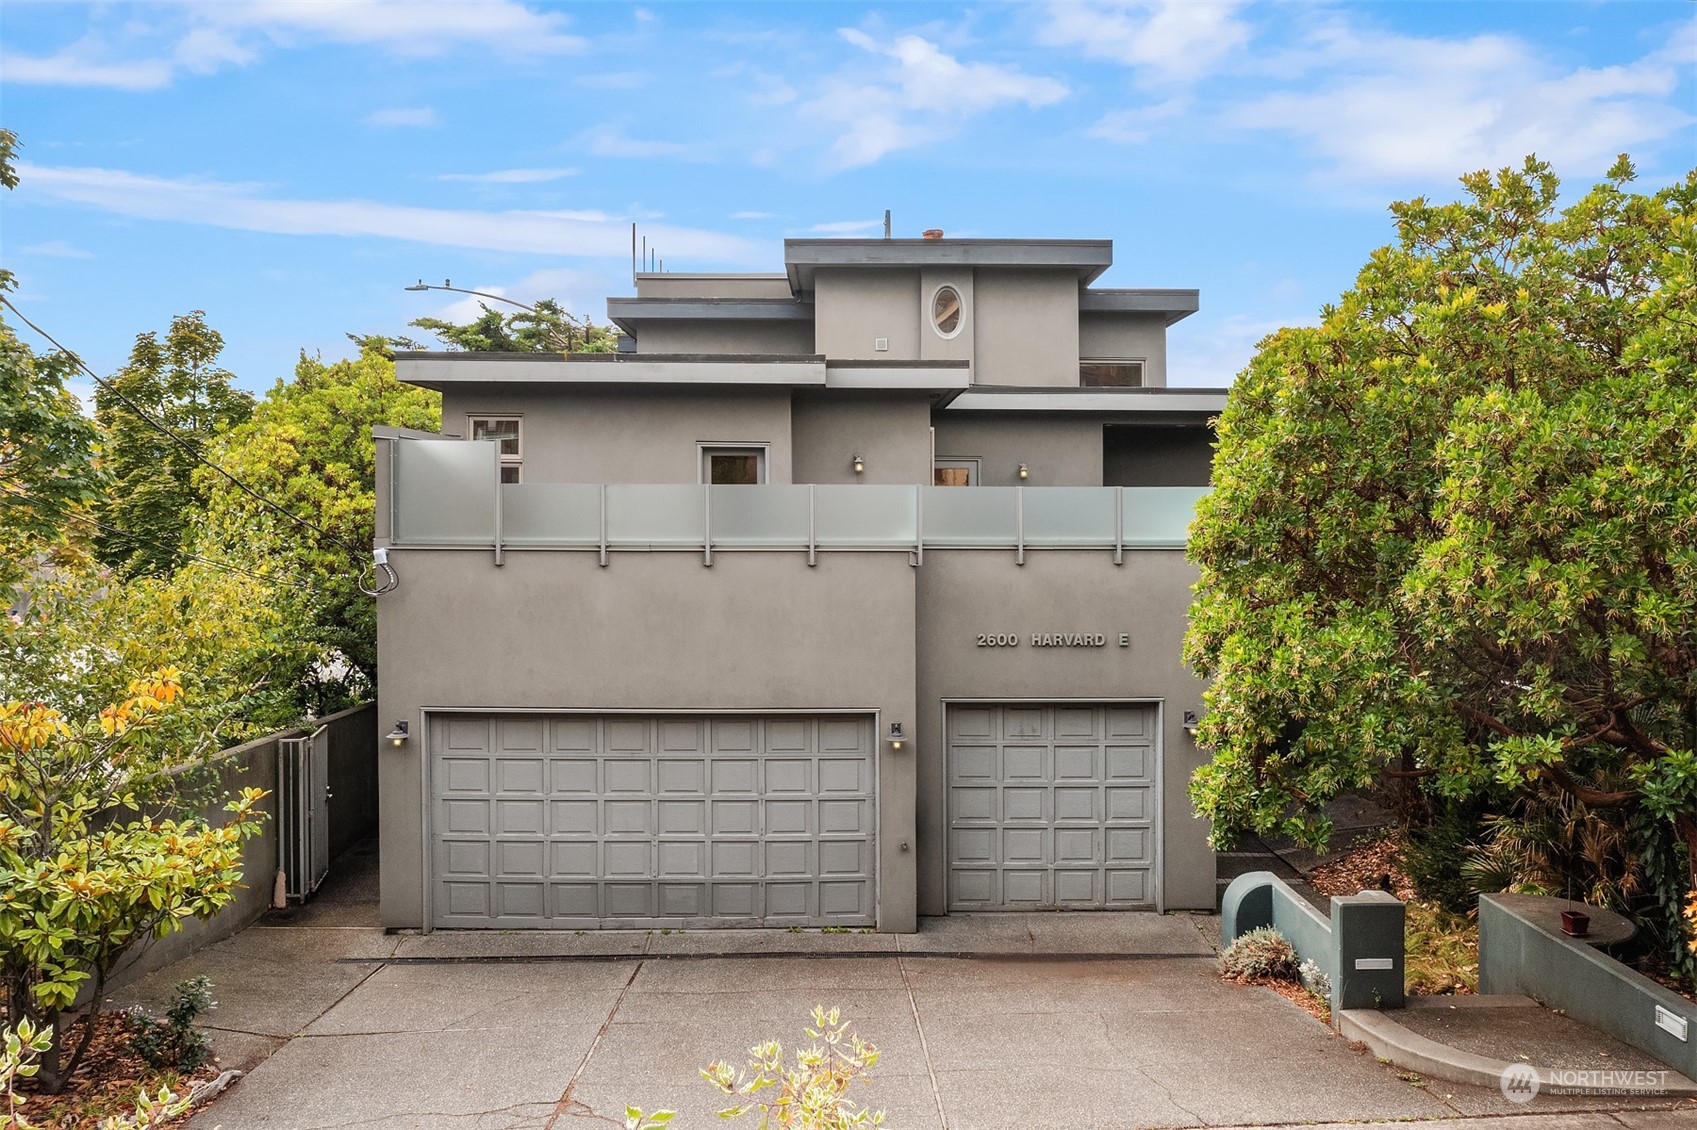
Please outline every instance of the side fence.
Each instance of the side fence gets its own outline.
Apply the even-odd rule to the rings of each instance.
[[[256,921],[270,907],[279,857],[279,823],[277,817],[278,744],[281,739],[301,736],[301,730],[289,729],[261,737],[219,753],[209,763],[218,770],[217,791],[223,796],[245,787],[258,787],[271,793],[259,806],[268,816],[259,835],[246,842],[243,860],[243,882],[234,899],[220,914],[206,921],[190,920],[183,928],[151,943],[137,957],[114,970],[110,985],[131,981],[234,934]],[[331,860],[377,827],[377,744],[375,703],[329,715],[318,723],[328,727],[330,742],[330,779],[333,798],[330,810]],[[218,804],[202,813],[208,821],[221,821],[226,815]]]

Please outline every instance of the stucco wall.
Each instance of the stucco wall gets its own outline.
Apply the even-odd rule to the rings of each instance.
[[[823,394],[797,393],[793,404],[792,427],[792,459],[794,482],[811,483],[927,484],[931,483],[930,416],[929,398],[925,393],[903,394],[841,390]],[[857,453],[865,456],[865,471],[855,476],[851,458]]]
[[[920,914],[938,914],[946,911],[944,698],[1156,700],[1162,704],[1162,888],[1166,908],[1213,908],[1215,896],[1215,857],[1206,842],[1208,825],[1194,816],[1186,792],[1189,776],[1206,758],[1181,728],[1183,710],[1199,710],[1204,683],[1185,670],[1180,657],[1190,588],[1197,575],[1180,551],[1132,551],[1118,567],[1107,552],[1032,550],[1019,567],[1012,552],[927,551],[918,576],[918,725],[916,737]],[[1032,632],[1085,632],[1109,635],[1106,648],[1031,648]],[[1019,633],[1023,645],[1011,648],[979,648],[978,633]],[[1117,647],[1120,632],[1130,633],[1130,647]]]
[[[1110,426],[1103,433],[1103,485],[1128,486],[1206,486],[1210,481],[1214,433],[1206,424],[1201,422],[1189,425],[1144,425]]]
[[[716,389],[705,390],[577,388],[533,391],[510,386],[479,390],[455,390],[444,394],[444,432],[465,433],[467,415],[521,415],[523,419],[523,481],[535,483],[691,483],[699,481],[698,443],[769,443],[767,482],[791,482],[789,389]]]
[[[1113,359],[1140,359],[1144,360],[1143,387],[1165,387],[1167,383],[1166,325],[1162,315],[1103,312],[1084,312],[1078,318],[1078,356],[1082,358]],[[1076,372],[1072,384],[1077,384]]]
[[[974,383],[990,385],[1077,387],[1079,350],[1078,277],[1074,271],[1004,269],[977,271],[975,291],[976,329]]]
[[[711,569],[689,553],[619,553],[602,569],[592,553],[513,551],[498,569],[486,552],[394,551],[401,587],[377,601],[382,673],[379,718],[421,720],[425,709],[480,708],[690,711],[800,709],[879,712],[882,723],[914,718],[914,574],[906,553],[822,554],[813,569],[802,554],[719,553]],[[398,751],[384,745],[380,760],[382,916],[387,927],[421,926],[423,736]],[[897,933],[914,929],[913,758],[878,753],[879,927]]]
[[[735,355],[754,354],[811,355],[814,351],[814,326],[808,321],[757,322],[721,322],[705,320],[684,320],[664,322],[647,322],[638,326],[637,351],[642,354],[722,354]]]
[[[888,269],[820,270],[815,275],[815,347],[813,351],[834,359],[920,359],[920,281],[917,269]],[[888,338],[889,351],[875,351],[875,338]]]
[[[1000,412],[976,414],[944,410],[935,416],[937,458],[980,458],[981,485],[1002,486],[1021,485],[1016,473],[1019,463],[1027,464],[1030,474],[1024,486],[1103,486],[1103,426],[1099,419],[1055,419],[1034,415]]]

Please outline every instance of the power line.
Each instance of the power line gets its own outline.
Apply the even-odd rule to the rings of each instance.
[[[259,573],[228,563],[169,546],[159,541],[129,532],[79,513],[65,512],[64,517],[96,527],[109,533],[144,543],[210,566],[241,574],[268,583],[310,592],[315,591],[311,586],[297,582],[283,580],[272,575]],[[44,502],[45,500],[27,493],[6,489],[0,493],[32,502]]]
[[[0,293],[0,303],[12,311],[21,322],[50,343],[92,379],[123,402],[135,415],[181,448],[197,461],[215,471],[252,498],[303,528],[316,533],[354,554],[357,558],[364,557],[369,551],[352,545],[319,525],[297,515],[269,499],[205,456],[197,445],[192,445],[167,426],[154,419],[118,388],[94,372],[79,356],[62,345],[43,329],[31,321],[4,295]]]

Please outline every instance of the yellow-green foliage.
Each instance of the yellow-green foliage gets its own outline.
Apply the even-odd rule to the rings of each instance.
[[[1410,900],[1405,907],[1405,989],[1410,994],[1441,994],[1478,991],[1478,947],[1477,926],[1467,917],[1455,914],[1434,903]]]
[[[796,1049],[794,1066],[786,1066],[782,1046],[775,1040],[750,1049],[747,1069],[738,1069],[721,1060],[703,1069],[701,1074],[720,1091],[741,1101],[719,1112],[720,1118],[733,1119],[758,1110],[760,1130],[776,1127],[797,1130],[845,1130],[852,1127],[881,1127],[885,1113],[870,1111],[848,1097],[849,1088],[878,1062],[878,1048],[855,1034],[838,1009],[816,1006],[812,1012],[813,1027],[803,1029],[813,1045]]]

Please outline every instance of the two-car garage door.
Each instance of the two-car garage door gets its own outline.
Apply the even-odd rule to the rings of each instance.
[[[863,716],[704,716],[451,714],[431,716],[429,730],[432,825],[431,896],[433,925],[444,927],[559,928],[672,925],[871,925],[875,914],[873,741],[870,720]]]

